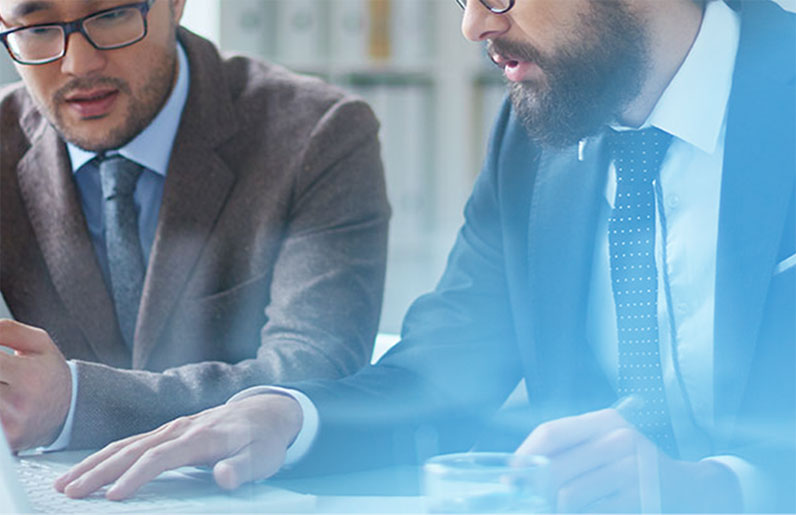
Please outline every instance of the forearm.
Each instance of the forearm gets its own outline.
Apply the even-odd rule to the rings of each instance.
[[[318,411],[319,429],[308,453],[284,474],[294,476],[334,473],[405,464],[417,464],[436,454],[466,450],[473,445],[491,415],[506,395],[499,384],[484,384],[481,399],[472,398],[469,403],[449,395],[433,382],[400,364],[394,353],[375,366],[369,367],[350,377],[335,381],[310,381],[286,385],[307,395]],[[438,371],[442,377],[457,383],[467,381],[459,368],[441,366]],[[398,354],[415,355],[419,349],[410,344]],[[425,356],[432,362],[434,357],[432,352]]]
[[[386,264],[388,226],[390,211],[387,200],[377,138],[375,130],[354,142],[348,152],[333,162],[315,163],[308,172],[300,175],[290,221],[273,270],[270,295],[271,301],[266,308],[268,323],[263,330],[263,339],[273,338],[277,340],[299,333],[307,335],[320,347],[322,342],[336,342],[336,352],[325,351],[330,360],[338,363],[340,376],[355,372],[369,361],[377,330],[383,295]],[[307,160],[314,163],[320,156],[307,156]]]
[[[49,452],[62,450],[68,447],[71,441],[72,429],[74,422],[74,415],[76,406],[78,386],[77,371],[77,366],[73,361],[67,361],[69,367],[72,389],[69,411],[56,439],[49,445],[40,449],[45,452]]]
[[[100,364],[76,361],[79,383],[70,448],[95,448],[136,433],[145,432],[173,419],[222,404],[237,392],[252,386],[280,382],[289,379],[298,380],[319,377],[339,377],[338,368],[319,353],[305,352],[291,352],[281,360],[272,359],[267,353],[263,356],[235,364],[208,362],[186,365],[161,372],[117,369]]]

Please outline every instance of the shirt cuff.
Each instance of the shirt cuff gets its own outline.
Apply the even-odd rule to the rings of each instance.
[[[41,447],[39,450],[43,452],[50,452],[63,450],[68,446],[71,440],[72,429],[76,404],[78,385],[78,376],[75,362],[70,361],[66,361],[70,371],[72,387],[72,392],[69,410],[67,416],[60,434],[50,446]]]
[[[234,395],[228,400],[227,404],[257,395],[269,393],[285,395],[291,397],[299,404],[303,418],[302,427],[294,440],[287,449],[284,466],[289,466],[295,464],[307,454],[313,443],[318,432],[319,422],[319,415],[316,406],[307,396],[300,391],[273,386],[256,386],[241,391]]]
[[[742,458],[730,455],[707,457],[701,461],[714,461],[730,469],[735,475],[738,480],[741,492],[744,511],[748,513],[762,513],[771,509],[768,500],[773,499],[773,490],[770,482],[763,471]]]

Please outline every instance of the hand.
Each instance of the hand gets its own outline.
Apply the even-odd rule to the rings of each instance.
[[[72,390],[71,373],[64,357],[45,331],[10,320],[0,320],[0,344],[15,351],[13,355],[0,352],[0,419],[10,446],[14,451],[51,444],[57,437],[67,416],[71,402]]]
[[[232,490],[247,482],[269,477],[278,471],[284,461],[286,451],[302,427],[301,407],[290,397],[278,394],[262,394],[210,409],[191,416],[176,419],[151,432],[133,436],[113,443],[87,458],[55,481],[55,488],[70,497],[81,498],[114,481],[114,485],[105,493],[109,500],[121,500],[132,496],[139,488],[165,471],[185,466],[212,466],[215,480],[221,488]]]
[[[712,461],[689,462],[670,459],[612,408],[551,421],[537,427],[516,451],[520,454],[540,454],[550,459],[551,489],[558,512],[641,512],[641,494],[649,495],[652,489],[659,493],[662,504],[659,508],[666,512],[681,511],[703,511],[738,512],[742,507],[739,484],[733,473],[722,465]]]

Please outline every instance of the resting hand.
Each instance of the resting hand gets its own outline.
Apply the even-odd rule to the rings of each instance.
[[[737,512],[742,508],[739,486],[733,472],[721,465],[712,461],[689,462],[670,459],[612,408],[576,416],[551,421],[537,427],[515,452],[522,454],[540,454],[550,459],[551,487],[558,512],[641,512],[641,490],[653,478],[659,488],[663,511],[713,511]]]
[[[0,345],[13,350],[14,354],[0,353],[0,419],[11,449],[18,450],[51,444],[57,437],[68,414],[72,392],[71,373],[64,357],[45,331],[10,320],[0,320]]]
[[[105,494],[108,499],[121,500],[132,496],[139,488],[165,471],[185,466],[212,466],[215,480],[220,487],[231,490],[247,482],[269,477],[277,472],[283,463],[286,451],[301,428],[302,420],[301,410],[297,402],[287,396],[275,394],[264,394],[247,398],[172,421],[151,432],[130,437],[111,444],[87,458],[55,481],[55,488],[71,498],[82,498],[110,483],[116,482]]]

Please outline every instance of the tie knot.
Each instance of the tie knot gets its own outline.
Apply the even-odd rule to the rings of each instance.
[[[631,176],[643,183],[649,182],[658,174],[665,155],[671,143],[672,135],[653,127],[641,130],[619,131],[610,131],[608,137],[608,145],[611,157],[615,164],[618,179],[623,181],[625,177]]]
[[[612,151],[616,152],[626,150],[632,150],[645,147],[654,148],[659,147],[663,147],[665,152],[671,139],[671,135],[655,127],[650,127],[645,129],[619,131],[613,130],[609,131],[608,138]]]
[[[142,167],[134,162],[117,155],[101,160],[99,166],[103,196],[107,200],[119,197],[132,196],[134,192],[137,181],[142,172]]]

